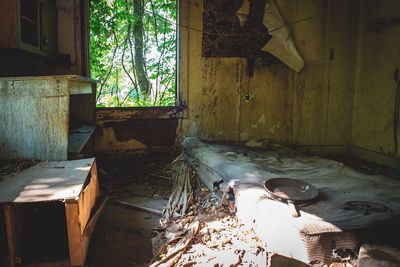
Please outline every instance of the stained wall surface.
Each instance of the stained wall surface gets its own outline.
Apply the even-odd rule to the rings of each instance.
[[[206,140],[251,142],[263,139],[284,144],[304,147],[318,153],[352,154],[362,158],[400,167],[399,156],[393,157],[393,114],[396,82],[396,68],[400,68],[400,27],[396,25],[371,33],[367,28],[369,22],[384,17],[389,19],[400,17],[400,3],[397,1],[372,1],[372,0],[276,0],[277,6],[290,28],[297,47],[307,66],[298,75],[280,61],[265,65],[257,61],[254,76],[251,77],[247,73],[247,60],[245,58],[206,58],[202,56],[203,0],[179,0],[179,95],[182,102],[188,105],[182,120],[171,125],[176,128],[179,143],[183,136],[196,136]],[[100,150],[147,148],[135,137],[118,138],[118,127],[108,127],[113,120],[97,120],[100,126],[106,121],[108,128],[114,128],[114,133],[108,137],[107,133],[97,139],[96,147]],[[138,116],[131,112],[132,119]]]
[[[395,149],[395,145],[393,135],[393,129],[394,107],[397,83],[399,78],[398,70],[400,69],[400,24],[384,27],[377,31],[367,30],[369,24],[376,22],[380,19],[400,19],[400,2],[395,0],[385,1],[369,1],[362,1],[361,12],[359,43],[357,66],[357,77],[355,87],[354,118],[352,140],[356,151],[363,150],[369,151],[368,156],[369,158],[378,156],[374,154],[389,155],[393,156]],[[400,159],[399,153],[396,159]]]
[[[291,29],[298,49],[306,63],[305,69],[298,75],[282,63],[277,62],[264,66],[257,61],[254,76],[250,78],[246,71],[247,60],[242,58],[204,58],[201,53],[203,24],[202,19],[203,4],[201,0],[194,1],[181,1],[181,14],[180,59],[183,64],[180,70],[180,83],[182,94],[188,105],[188,114],[183,123],[183,131],[186,135],[197,136],[204,139],[230,141],[248,141],[268,139],[285,144],[329,146],[339,146],[351,144],[352,118],[354,94],[354,81],[357,45],[358,15],[358,1],[286,0],[278,0],[276,3],[284,18]]]

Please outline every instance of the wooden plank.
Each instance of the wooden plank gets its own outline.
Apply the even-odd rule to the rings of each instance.
[[[69,93],[70,95],[85,94],[91,94],[92,92],[92,83],[87,81],[82,81],[70,80],[69,83]]]
[[[93,215],[89,220],[85,228],[84,233],[84,237],[90,239],[91,236],[94,230],[94,228],[99,217],[100,217],[101,213],[104,208],[105,205],[108,200],[108,196],[104,198],[104,199],[98,207],[96,211],[95,211]]]
[[[178,50],[177,63],[178,68],[177,77],[178,82],[177,91],[177,96],[179,100],[189,105],[189,57],[189,47],[190,43],[189,38],[190,38],[189,17],[190,16],[189,7],[190,1],[179,1],[178,6],[178,26],[179,24],[178,33],[178,37],[179,35],[177,46]],[[183,112],[183,118],[188,118],[188,111],[186,108]]]
[[[136,210],[147,212],[155,215],[162,216],[162,211],[147,207],[142,206],[135,204],[123,201],[118,200],[114,200],[113,202],[122,206]]]
[[[93,215],[90,219],[86,227],[85,228],[83,235],[83,245],[85,259],[87,254],[90,240],[96,224],[106,203],[108,199],[108,197],[106,197],[98,207],[96,211],[95,211]]]
[[[80,7],[81,9],[81,32],[82,60],[82,73],[80,73],[84,76],[90,76],[90,43],[90,37],[89,16],[90,18],[89,9],[89,2],[90,1],[86,0],[81,2],[82,6]]]
[[[66,213],[67,228],[68,236],[69,250],[70,266],[83,266],[85,258],[83,246],[83,238],[81,234],[80,228],[79,215],[79,206],[77,202],[68,203],[68,201],[65,205]]]
[[[34,166],[21,172],[12,174],[2,177],[4,180],[0,182],[0,202],[11,203],[9,202],[19,203],[36,202],[73,199],[77,199],[82,191],[90,171],[94,162],[94,158],[80,160],[53,162],[41,162]]]
[[[93,134],[96,128],[96,126],[90,125],[86,125],[71,131],[70,130],[68,141],[68,153],[72,153],[77,154],[81,153],[81,152],[88,141]]]
[[[96,223],[101,213],[108,198],[106,197],[103,202],[99,205],[98,210],[94,212],[93,216],[89,217],[85,224],[85,226],[82,232],[83,248],[83,256],[85,261],[88,250],[90,239]],[[98,179],[96,162],[94,162],[91,171],[91,182],[93,183],[92,190],[89,200],[90,198],[93,204],[94,205],[87,205],[86,208],[90,207],[90,210],[87,209],[86,211],[89,216],[92,215],[92,210],[96,203],[96,199],[100,194],[100,188],[98,183]],[[81,210],[79,214],[82,214]],[[82,227],[82,220],[81,225]]]
[[[13,0],[1,0],[0,3],[0,47],[3,48],[16,48],[18,45],[18,21],[17,17],[18,13],[18,5],[17,1]]]
[[[18,265],[18,266],[29,267],[70,267],[70,261],[68,260],[63,260],[61,261],[57,261],[43,262],[39,263],[27,264]]]
[[[80,82],[88,82],[94,84],[99,82],[97,81],[87,77],[76,75],[44,75],[42,76],[27,76],[7,77],[0,77],[0,81],[22,81],[43,80],[61,80],[59,79],[66,80]]]
[[[97,81],[88,78],[75,75],[55,75],[53,76],[36,76],[14,77],[0,77],[0,82],[6,82],[5,85],[1,88],[0,95],[10,95],[27,96],[42,97],[71,95],[82,94],[93,94],[93,86]]]
[[[69,104],[69,98],[66,86],[61,80],[43,80],[39,79],[27,81],[0,79],[0,119],[2,122],[0,126],[0,134],[1,138],[0,143],[1,148],[0,153],[0,158],[7,159],[21,158],[47,160],[66,160],[68,156],[67,148],[68,144]]]
[[[92,209],[95,205],[97,197],[100,195],[100,192],[98,180],[96,168],[96,162],[94,162],[92,166],[90,180],[88,184],[81,194],[78,201],[79,207],[79,218],[81,229],[81,233],[83,233],[89,220],[91,213]]]
[[[133,120],[153,120],[178,118],[182,116],[182,114],[176,107],[126,107],[122,108],[96,108],[96,122],[102,124],[112,122],[129,122]]]
[[[95,178],[96,186],[96,194],[99,195],[100,195],[100,188],[98,180],[97,163],[95,160],[92,165],[91,172],[91,176]]]
[[[37,97],[39,98],[46,97],[67,96],[68,94],[67,81],[63,79],[33,79],[29,80],[13,79],[4,79],[0,78],[0,81],[4,82],[1,88],[0,93],[1,96],[11,96],[16,98],[19,97]]]
[[[8,259],[9,265],[10,267],[14,267],[15,265],[15,254],[16,246],[15,231],[14,227],[15,227],[13,210],[11,204],[5,204],[4,207],[4,213],[6,230],[8,247]]]

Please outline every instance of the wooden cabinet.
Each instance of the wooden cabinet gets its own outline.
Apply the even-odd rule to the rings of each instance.
[[[20,49],[37,54],[50,56],[57,53],[57,12],[55,0],[0,0],[0,48],[12,48]]]
[[[94,144],[92,136],[95,129],[95,102],[96,82],[88,78],[72,75],[54,76],[16,77],[8,77],[0,78],[0,135],[0,159],[11,159],[20,158],[46,160],[66,160],[70,158],[79,158],[82,151],[89,151],[85,154],[89,156]],[[86,146],[92,146],[91,150]]]
[[[42,162],[23,171],[4,176],[0,183],[0,239],[0,266],[18,266],[84,266],[90,239],[96,223],[106,199],[99,198],[100,192],[95,160],[91,158],[82,160],[49,162]]]

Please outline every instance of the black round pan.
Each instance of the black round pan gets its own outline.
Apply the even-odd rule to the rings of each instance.
[[[294,209],[293,212],[293,217],[299,217],[300,215],[295,205],[296,204],[302,204],[310,201],[314,199],[319,195],[319,191],[315,187],[310,184],[300,180],[289,178],[271,178],[264,183],[264,187],[271,197],[278,200],[286,203]]]

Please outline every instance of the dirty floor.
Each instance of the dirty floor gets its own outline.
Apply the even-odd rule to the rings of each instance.
[[[161,211],[166,206],[172,185],[170,169],[170,164],[175,157],[171,153],[149,152],[138,155],[127,155],[121,156],[101,155],[97,156],[98,170],[102,191],[108,193],[110,197],[101,216],[98,221],[89,248],[87,260],[87,267],[102,267],[144,266],[153,258],[151,241],[153,228],[159,224],[160,216],[122,206],[115,202],[122,201]]]

